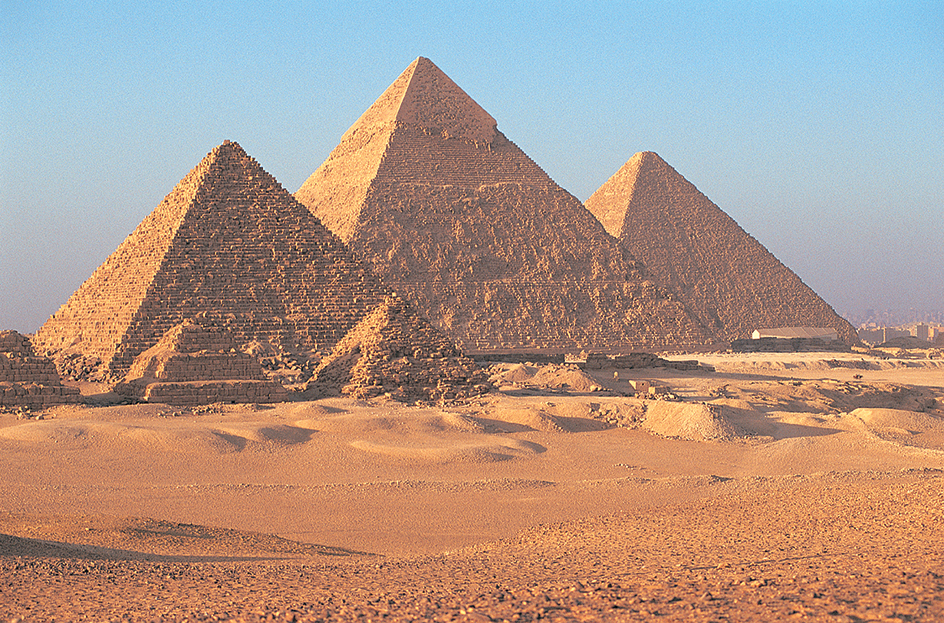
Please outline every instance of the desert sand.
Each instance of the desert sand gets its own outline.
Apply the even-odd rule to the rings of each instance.
[[[851,353],[699,354],[702,369],[579,370],[576,366],[499,365],[490,369],[497,391],[463,403],[439,406],[334,398],[303,402],[176,407],[160,404],[110,405],[102,387],[84,384],[86,403],[0,416],[0,621],[135,620],[449,620],[466,621],[597,620],[942,620],[944,607],[944,363],[939,359],[885,359]],[[629,380],[646,380],[663,389],[659,401],[629,396]]]

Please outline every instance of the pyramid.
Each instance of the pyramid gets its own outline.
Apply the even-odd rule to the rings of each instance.
[[[854,329],[796,275],[703,194],[655,153],[643,152],[635,155],[586,201],[586,206],[661,282],[674,289],[705,326],[722,341],[749,338],[755,329],[804,326],[836,329],[841,339],[849,343],[857,342]]]
[[[375,273],[466,350],[541,349],[625,349],[705,342],[706,334],[684,307],[650,279],[643,268],[612,238],[574,196],[564,190],[498,129],[496,121],[429,60],[421,57],[414,61],[342,137],[338,146],[294,195],[374,269]]]
[[[433,326],[407,303],[397,297],[389,297],[362,320],[319,365],[308,388],[321,395],[342,393],[358,398],[368,398],[387,393],[399,400],[455,400],[483,394],[490,389],[485,373],[469,357],[464,357],[451,340]]]
[[[186,320],[167,331],[157,344],[142,353],[137,357],[123,380],[115,386],[115,393],[149,401],[180,405],[208,404],[217,402],[240,403],[268,403],[286,400],[287,393],[280,383],[268,380],[258,359],[248,354],[237,351],[224,322],[216,321],[206,313],[195,318]]]
[[[154,345],[172,327],[204,311],[227,318],[227,327],[238,346],[257,339],[291,351],[331,349],[386,293],[369,268],[357,261],[347,248],[235,143],[228,141],[212,150],[165,198],[50,319],[37,332],[33,345],[48,353],[79,353],[97,364],[100,375],[116,377],[125,373],[138,355]]]
[[[40,409],[58,404],[75,403],[81,400],[79,389],[62,385],[60,377],[53,362],[47,357],[36,356],[29,339],[13,330],[0,331],[0,407],[23,407]]]

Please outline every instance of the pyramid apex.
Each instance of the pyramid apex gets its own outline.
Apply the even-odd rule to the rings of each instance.
[[[669,165],[666,161],[654,151],[641,151],[634,154],[624,165],[624,167],[628,166],[632,164],[638,165],[643,164],[658,164]]]
[[[791,271],[673,167],[654,152],[638,152],[586,201],[586,206],[623,245],[648,268],[659,282],[675,290],[680,299],[718,340],[728,341],[749,337],[755,327],[796,325],[832,327],[848,339],[854,339],[854,330]]]
[[[430,60],[424,57],[418,56],[395,118],[398,122],[422,127],[432,133],[439,134],[446,138],[463,138],[468,140],[490,142],[496,135],[497,122],[464,91]]]
[[[236,142],[226,139],[209,153],[214,154],[219,154],[226,153],[230,154],[247,155],[244,149]]]
[[[431,134],[441,135],[445,138],[458,138],[480,142],[490,142],[496,137],[498,123],[479,105],[428,58],[419,55],[399,76],[345,134],[342,140],[354,136],[358,131],[395,124],[400,124],[416,126]]]

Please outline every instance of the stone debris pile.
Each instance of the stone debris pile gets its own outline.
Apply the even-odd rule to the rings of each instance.
[[[48,406],[78,402],[80,398],[80,389],[62,385],[60,377],[53,362],[48,357],[36,356],[28,338],[13,330],[0,331],[0,407],[26,407],[32,409],[40,409]]]
[[[635,155],[586,201],[586,206],[612,235],[622,242],[626,250],[643,263],[661,284],[672,289],[717,340],[727,342],[750,337],[753,330],[762,327],[805,326],[834,328],[848,345],[858,342],[855,330],[793,272],[658,155],[652,152],[642,152]]]
[[[422,56],[412,63],[342,137],[338,146],[294,195],[374,269],[375,273],[466,351],[482,352],[512,349],[558,349],[655,347],[709,342],[702,327],[673,295],[650,279],[644,267],[633,259],[575,197],[555,183],[533,160],[498,130],[496,121],[433,63]]]
[[[395,296],[386,299],[364,318],[319,365],[305,390],[306,395],[313,397],[342,394],[362,399],[386,395],[399,401],[448,401],[459,400],[487,393],[491,387],[486,375],[470,358],[463,356],[451,340],[433,326],[407,303]]]
[[[195,405],[219,402],[238,403],[270,403],[286,400],[287,392],[279,383],[268,380],[258,360],[254,356],[238,351],[234,342],[218,322],[204,314],[196,318],[189,319],[170,329],[157,344],[137,357],[126,376],[115,388],[116,393],[132,398],[175,405]]]
[[[187,319],[204,312],[230,317],[229,329],[238,346],[256,341],[282,346],[287,351],[328,351],[386,294],[386,290],[353,253],[237,144],[228,140],[211,151],[140,224],[36,334],[34,344],[40,352],[63,355],[80,353],[85,361],[96,362],[101,378],[117,379],[126,374],[136,357],[156,344],[167,331]]]

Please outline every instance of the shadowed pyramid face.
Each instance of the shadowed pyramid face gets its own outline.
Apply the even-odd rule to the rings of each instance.
[[[296,193],[296,198],[373,267],[374,271],[464,348],[615,348],[703,342],[706,336],[681,305],[666,296],[577,199],[554,183],[530,158],[500,132],[492,118],[428,59],[419,58],[395,81],[343,136],[339,145]]]
[[[254,340],[276,344],[291,350],[331,348],[385,293],[369,270],[247,154],[236,143],[226,142],[209,153],[50,319],[35,336],[45,351],[69,350],[102,360],[103,372],[118,374],[128,369],[135,356],[155,344],[166,331],[183,320],[205,312],[228,318],[227,325],[238,345]]]
[[[586,206],[625,247],[646,265],[659,281],[673,288],[683,301],[720,340],[728,341],[750,337],[753,330],[760,328],[805,326],[835,328],[844,340],[854,343],[856,339],[854,329],[762,245],[654,152],[642,152],[635,155],[586,201]]]

